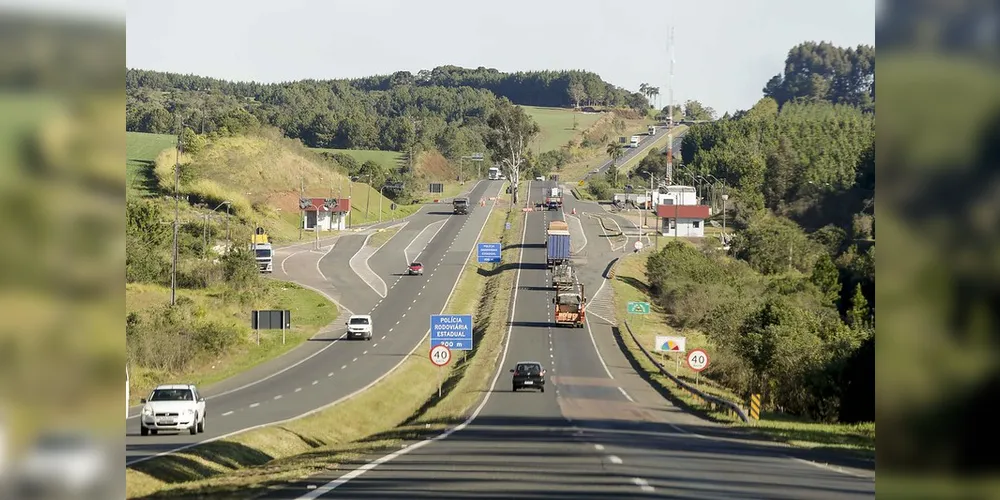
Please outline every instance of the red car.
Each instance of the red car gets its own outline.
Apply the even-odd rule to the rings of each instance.
[[[423,275],[423,267],[421,263],[417,262],[413,262],[408,269],[408,275]]]

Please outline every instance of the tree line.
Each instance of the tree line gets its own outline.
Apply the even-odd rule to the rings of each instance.
[[[182,126],[201,134],[239,134],[262,125],[275,126],[287,137],[299,139],[309,147],[345,149],[372,149],[402,151],[418,146],[441,151],[448,158],[483,149],[488,128],[485,121],[498,105],[498,95],[516,104],[554,106],[567,106],[578,102],[645,109],[649,102],[642,94],[629,92],[604,82],[597,74],[581,71],[551,71],[504,73],[483,68],[474,70],[445,66],[413,75],[407,72],[350,80],[306,80],[277,84],[234,82],[200,76],[133,69],[126,70],[126,130],[155,133],[178,133]]]
[[[683,140],[681,161],[668,173],[660,154],[642,160],[637,170],[661,177],[719,179],[710,183],[730,195],[730,227],[736,230],[727,256],[710,247],[700,251],[686,245],[672,245],[650,257],[647,276],[656,299],[679,323],[704,330],[719,351],[710,374],[741,393],[761,392],[769,407],[825,420],[874,421],[874,205],[875,167],[873,94],[866,90],[874,81],[846,78],[861,71],[843,65],[860,55],[874,54],[874,48],[831,49],[829,45],[807,42],[790,50],[781,86],[768,85],[763,98],[751,108],[709,123],[693,125]],[[824,93],[805,93],[801,84],[808,73],[817,90],[820,75],[829,85]],[[827,73],[817,70],[826,63],[837,70]],[[785,93],[775,98],[779,86]]]

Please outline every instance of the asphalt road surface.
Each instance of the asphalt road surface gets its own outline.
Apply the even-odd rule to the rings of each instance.
[[[848,461],[834,465],[819,465],[806,460],[821,458],[697,419],[671,405],[636,374],[618,347],[611,325],[591,316],[586,329],[560,328],[553,325],[550,283],[545,269],[544,226],[557,212],[528,212],[517,281],[517,291],[508,340],[495,383],[473,420],[442,437],[415,443],[385,456],[369,456],[270,494],[268,498],[437,499],[502,499],[714,498],[729,499],[753,498],[824,499],[874,497],[874,465]],[[538,360],[548,368],[546,392],[511,391],[507,370],[520,360]],[[588,268],[615,256],[605,242],[588,241]],[[589,290],[603,282],[599,272],[581,274]],[[529,194],[534,200],[543,196],[542,186],[534,182]]]
[[[138,418],[126,420],[126,465],[251,428],[295,417],[338,400],[370,385],[398,364],[426,333],[429,327],[429,315],[441,312],[488,217],[489,209],[477,206],[466,216],[448,215],[449,205],[437,204],[408,219],[407,227],[436,226],[434,239],[425,236],[426,248],[416,249],[407,239],[408,231],[397,234],[371,260],[374,269],[379,269],[390,288],[386,298],[380,298],[357,276],[353,276],[344,257],[351,249],[358,250],[365,236],[353,235],[337,239],[331,251],[316,252],[306,251],[294,258],[281,257],[278,265],[313,277],[302,283],[321,291],[331,288],[328,280],[341,287],[343,304],[353,313],[372,313],[375,332],[372,341],[340,340],[342,327],[323,332],[280,362],[293,364],[271,374],[264,380],[245,386],[266,373],[263,369],[225,381],[204,391],[208,399],[206,432],[193,436],[186,433],[140,437]],[[408,248],[410,255],[416,254],[426,267],[424,276],[395,276],[406,268],[402,251]],[[499,181],[482,181],[468,195],[474,200],[497,195],[503,183]],[[312,273],[308,264],[302,269],[296,269],[295,258],[323,255],[320,259],[306,259],[316,271]],[[280,366],[276,360],[270,367]],[[340,317],[346,321],[346,312]]]
[[[636,156],[644,156],[648,154],[649,150],[648,146],[663,136],[667,135],[667,128],[658,126],[656,132],[655,136],[640,135],[641,140],[638,148],[625,148],[625,154],[619,160],[619,164],[623,164]],[[613,160],[609,159],[599,166],[596,173],[592,171],[584,175],[585,180],[595,175],[603,175],[611,165]],[[683,136],[687,129],[683,131],[675,134],[673,141],[673,150],[675,153],[680,151]],[[665,147],[660,151],[666,151]]]

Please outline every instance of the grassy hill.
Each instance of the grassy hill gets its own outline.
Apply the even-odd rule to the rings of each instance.
[[[360,163],[363,163],[370,160],[374,161],[386,167],[394,168],[402,161],[403,157],[401,153],[394,151],[368,150],[340,149],[322,148],[310,148],[311,150],[319,152],[338,153],[343,153],[352,157]]]
[[[541,130],[538,136],[532,144],[532,148],[539,153],[556,149],[567,144],[572,139],[582,137],[584,131],[594,125],[601,117],[603,113],[589,113],[577,112],[572,109],[528,106],[522,106],[527,113],[537,122]],[[574,114],[576,119],[576,127],[574,130]]]
[[[271,129],[247,136],[217,138],[195,155],[183,154],[181,160],[181,193],[200,208],[184,203],[181,208],[181,221],[199,221],[207,211],[227,200],[232,202],[234,231],[247,232],[255,225],[262,225],[277,242],[298,240],[300,216],[298,198],[302,186],[307,197],[352,197],[355,206],[350,223],[357,225],[379,220],[379,192],[362,183],[354,183],[335,169],[333,164],[294,140],[281,137],[277,130]],[[173,136],[135,133],[127,133],[127,168],[133,195],[163,195],[169,197],[173,190],[173,173],[175,158]],[[410,214],[418,207],[402,206],[392,213],[389,199],[381,199],[383,220]],[[160,199],[164,203],[172,205],[166,197]]]
[[[173,135],[135,132],[126,132],[126,193],[128,197],[139,196],[150,196],[156,193],[156,178],[153,171],[156,158],[160,153],[166,149],[175,147],[177,138]]]

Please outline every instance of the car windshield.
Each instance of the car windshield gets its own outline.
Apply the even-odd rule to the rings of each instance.
[[[369,322],[368,318],[351,318],[350,320],[350,324],[355,325],[365,325],[369,324]]]
[[[150,397],[148,401],[192,401],[193,397],[191,391],[188,389],[156,389]]]
[[[519,364],[516,368],[516,373],[521,374],[536,375],[540,373],[541,369],[540,365],[536,364]]]

